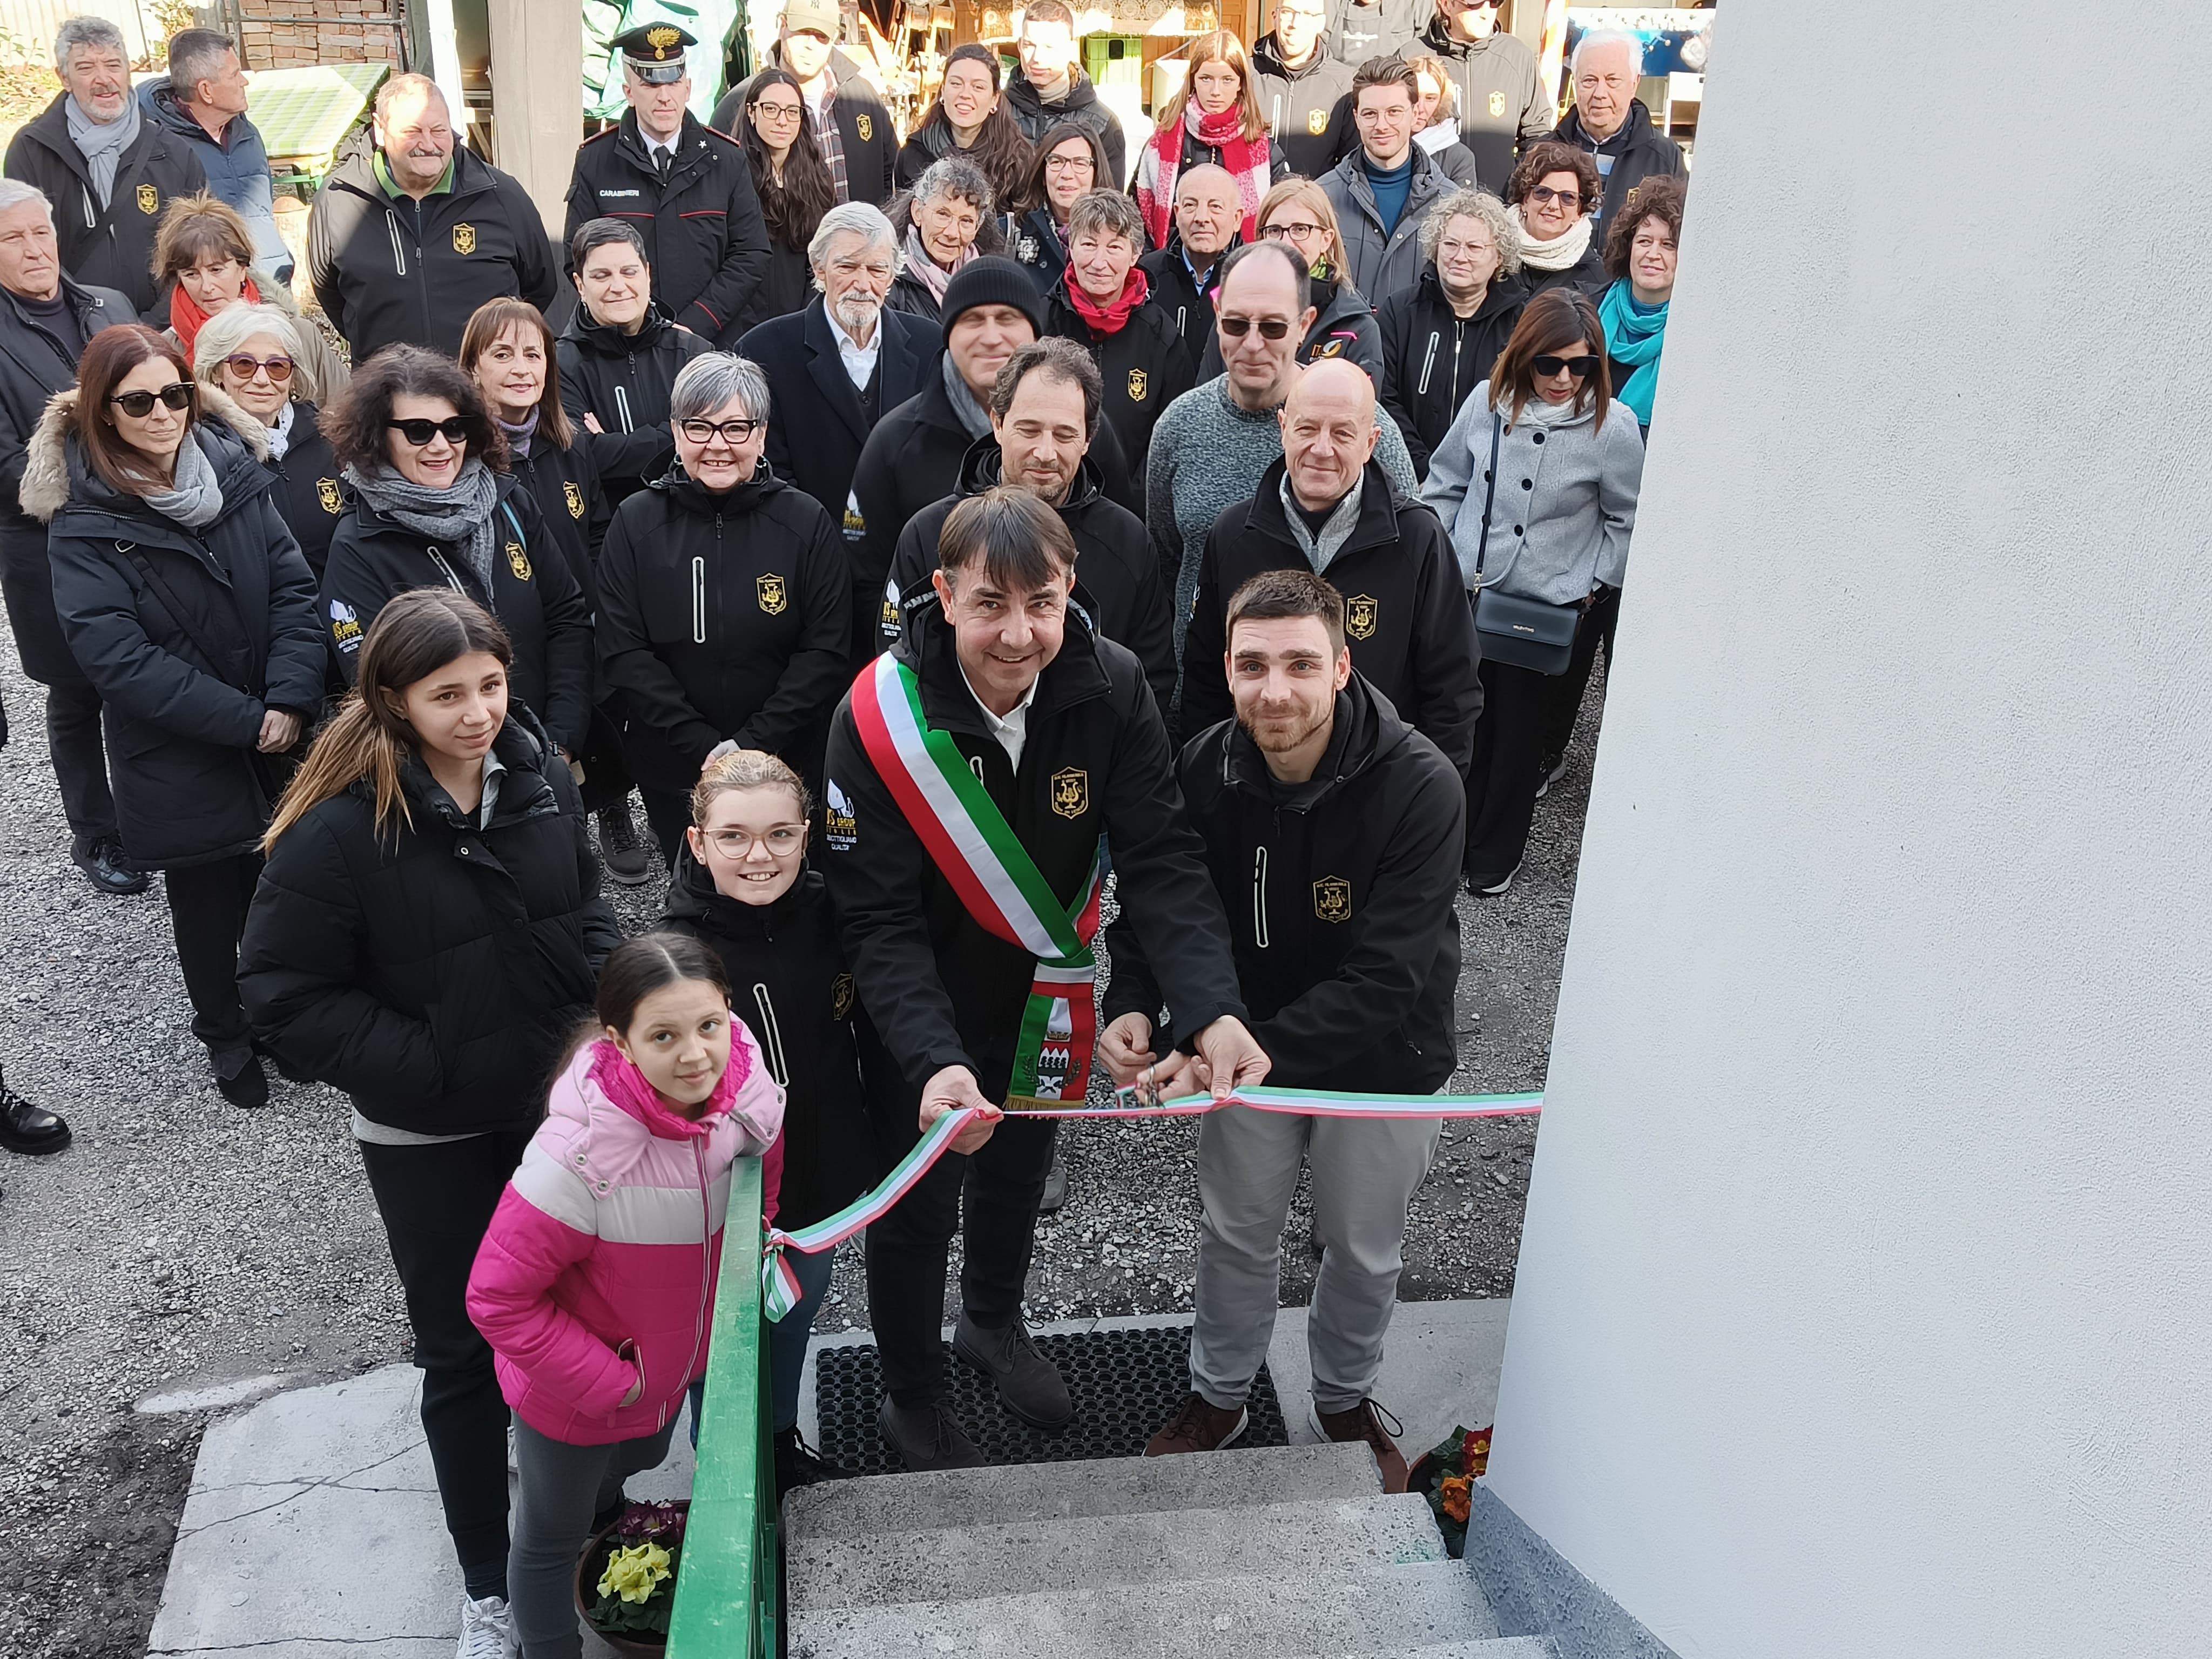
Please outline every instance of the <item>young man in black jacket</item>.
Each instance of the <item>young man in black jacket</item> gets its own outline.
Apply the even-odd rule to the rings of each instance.
[[[1255,88],[1274,147],[1298,175],[1318,179],[1357,143],[1350,103],[1354,63],[1345,61],[1331,52],[1324,0],[1279,0],[1272,13],[1274,29],[1255,43],[1251,55]]]
[[[1033,0],[1023,8],[1023,26],[1016,44],[1019,64],[1007,83],[1004,102],[1024,136],[1034,145],[1054,125],[1070,120],[1089,127],[1098,135],[1112,177],[1096,179],[1097,187],[1121,190],[1127,181],[1125,135],[1116,115],[1103,101],[1080,63],[1073,10],[1065,0]]]
[[[1078,550],[1075,599],[1098,634],[1130,649],[1139,659],[1157,703],[1164,708],[1172,696],[1176,675],[1170,604],[1143,523],[1129,510],[1106,498],[1089,449],[1099,428],[1103,389],[1097,366],[1082,349],[1066,340],[1047,339],[1022,347],[1000,372],[991,397],[992,436],[976,441],[967,452],[957,490],[913,516],[900,536],[885,590],[880,647],[890,648],[903,630],[901,601],[933,605],[929,578],[938,568],[939,539],[945,521],[959,501],[1004,483],[1029,489],[1057,511]]]
[[[678,27],[663,23],[635,27],[610,43],[623,52],[624,94],[629,106],[618,125],[586,141],[578,151],[567,200],[563,242],[573,249],[576,232],[587,222],[606,216],[620,218],[641,233],[656,304],[670,319],[710,344],[720,342],[745,309],[769,270],[769,246],[748,158],[738,142],[702,125],[687,111],[692,85],[684,54],[694,38]]]
[[[1420,1095],[1444,1087],[1455,1070],[1454,1002],[1461,958],[1455,900],[1463,838],[1464,793],[1454,766],[1352,669],[1343,599],[1322,579],[1304,568],[1269,571],[1243,586],[1231,602],[1228,646],[1237,714],[1190,741],[1177,772],[1232,934],[1240,985],[1278,1086]],[[1370,1402],[1399,1278],[1407,1206],[1435,1152],[1439,1120],[1285,1116],[1235,1105],[1210,1114],[1201,1127],[1197,1165],[1201,1212],[1189,1397],[1147,1446],[1147,1455],[1218,1449],[1243,1431],[1248,1390],[1269,1345],[1279,1295],[1279,1244],[1302,1161],[1310,1164],[1322,1264],[1308,1322],[1316,1424],[1330,1440],[1368,1443],[1390,1492],[1405,1490],[1407,1464]],[[1117,1081],[1133,1081],[1156,1063],[1154,946],[1116,924],[1102,1050]]]
[[[403,342],[453,356],[473,311],[493,298],[520,297],[545,311],[556,295],[558,277],[552,249],[538,209],[519,180],[457,146],[444,96],[428,76],[410,74],[389,79],[377,94],[373,128],[375,148],[342,160],[327,177],[313,204],[308,232],[308,266],[318,298],[332,325],[348,342],[356,368],[386,345]]]
[[[1076,554],[1064,524],[1028,490],[1002,487],[963,502],[945,522],[935,606],[910,610],[903,638],[849,693],[834,720],[828,755],[823,861],[860,999],[901,1075],[871,1078],[872,1109],[886,1151],[904,1147],[951,1110],[980,1108],[939,1160],[868,1233],[869,1306],[887,1391],[879,1421],[911,1469],[974,1466],[982,1456],[944,1401],[939,1326],[949,1243],[963,1229],[963,1310],[955,1346],[994,1379],[1011,1411],[1035,1426],[1058,1431],[1074,1416],[1064,1379],[1033,1346],[1018,1316],[1054,1125],[1019,1118],[1022,1101],[1080,1097],[1090,1059],[1090,954],[1102,841],[1110,841],[1121,906],[1158,973],[1159,990],[1220,1095],[1264,1077],[1266,1062],[1242,1023],[1221,909],[1183,811],[1165,732],[1135,657],[1096,635],[1068,604]],[[947,874],[953,836],[968,848],[961,887]]]
[[[1463,773],[1469,763],[1482,702],[1477,637],[1449,538],[1433,511],[1416,501],[1395,504],[1388,474],[1371,458],[1377,439],[1375,392],[1366,374],[1347,364],[1324,362],[1302,374],[1280,415],[1285,457],[1269,466],[1254,498],[1224,509],[1206,539],[1183,654],[1182,731],[1193,733],[1231,714],[1233,689],[1222,666],[1229,598],[1261,570],[1304,568],[1323,574],[1347,595],[1346,629],[1356,667]]]

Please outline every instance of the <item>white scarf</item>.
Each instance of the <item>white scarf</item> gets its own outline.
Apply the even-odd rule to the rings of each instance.
[[[289,400],[280,409],[276,421],[267,430],[270,459],[273,460],[282,459],[288,451],[295,416],[295,406]]]
[[[1571,230],[1547,242],[1532,238],[1522,222],[1521,207],[1517,204],[1509,210],[1518,240],[1522,264],[1547,273],[1568,270],[1580,263],[1588,250],[1593,233],[1593,219],[1585,215]]]

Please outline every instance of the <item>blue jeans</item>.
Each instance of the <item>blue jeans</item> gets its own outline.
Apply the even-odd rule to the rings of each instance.
[[[784,1320],[767,1325],[772,1400],[772,1426],[777,1433],[798,1425],[799,1394],[812,1324],[831,1281],[836,1251],[834,1248],[811,1255],[791,1249],[783,1257],[799,1282],[801,1297]],[[691,1386],[690,1435],[696,1450],[704,1391],[704,1378]]]

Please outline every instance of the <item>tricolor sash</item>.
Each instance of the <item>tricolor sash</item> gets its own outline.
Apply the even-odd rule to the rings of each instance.
[[[1085,1100],[1095,1038],[1095,957],[1089,945],[1098,927],[1102,861],[1096,854],[1084,890],[1073,907],[1062,905],[948,732],[927,726],[915,674],[885,652],[861,673],[852,688],[851,706],[860,742],[904,816],[977,925],[1038,958],[1017,1037],[1006,1106],[1011,1111]]]

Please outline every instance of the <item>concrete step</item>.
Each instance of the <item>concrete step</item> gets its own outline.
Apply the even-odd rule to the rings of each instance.
[[[787,1580],[791,1608],[833,1608],[932,1600],[939,1601],[1242,1575],[1327,1579],[1351,1568],[1448,1560],[1443,1543],[1425,1498],[1401,1494],[1279,1503],[1239,1509],[1182,1509],[840,1537],[817,1531],[787,1542]],[[1078,1482],[1079,1465],[1061,1466]]]
[[[1324,1576],[1235,1575],[1211,1578],[848,1608],[793,1608],[788,1624],[790,1659],[938,1659],[954,1653],[970,1659],[1281,1659],[1288,1656],[1418,1653],[1422,1646],[1493,1638],[1498,1632],[1480,1590],[1455,1562],[1343,1570]]]
[[[1247,1449],[1160,1458],[1132,1458],[1005,1466],[826,1482],[793,1492],[783,1503],[786,1545],[813,1536],[850,1539],[880,1534],[1188,1509],[1246,1509],[1270,1504],[1378,1496],[1382,1486],[1371,1454],[1362,1443]]]
[[[1346,1654],[1335,1650],[1297,1656],[1297,1659],[1559,1659],[1559,1651],[1547,1636],[1521,1636],[1411,1646],[1395,1646],[1368,1653]]]

